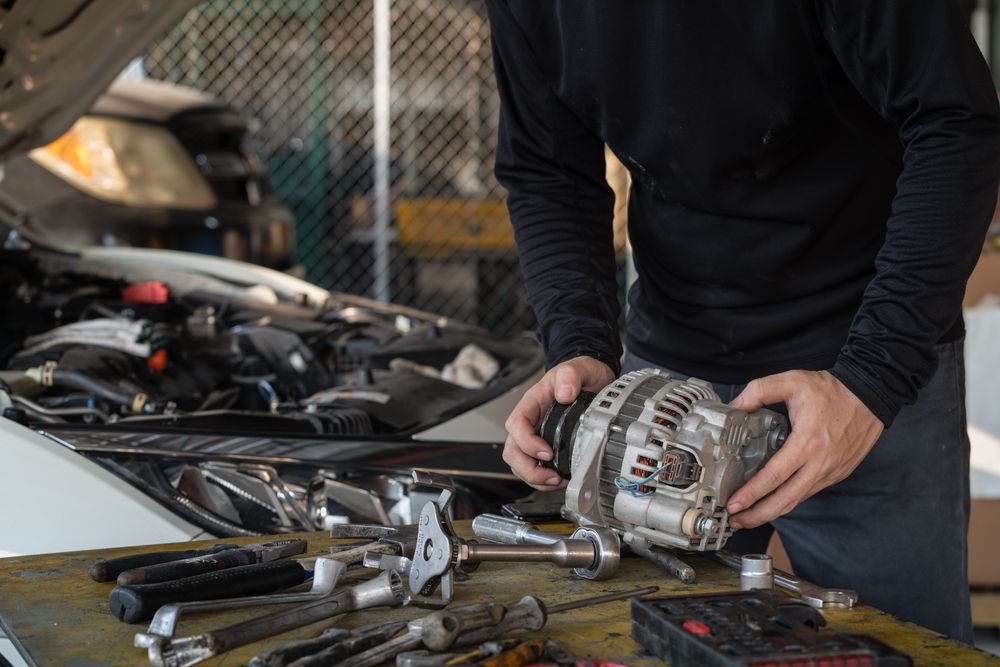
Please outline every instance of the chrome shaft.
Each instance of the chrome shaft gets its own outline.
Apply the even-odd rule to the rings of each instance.
[[[551,562],[564,567],[590,567],[595,561],[595,551],[593,543],[584,539],[562,539],[548,545],[467,543],[460,546],[460,561],[474,563],[491,561],[512,562]]]
[[[545,532],[538,529],[531,523],[494,514],[483,514],[474,518],[472,525],[474,534],[483,539],[502,544],[552,544],[564,538],[564,536]]]

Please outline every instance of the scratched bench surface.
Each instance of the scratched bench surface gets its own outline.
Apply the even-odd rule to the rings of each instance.
[[[114,584],[95,583],[87,576],[92,560],[167,548],[191,548],[192,542],[0,559],[0,622],[30,660],[39,665],[148,665],[146,651],[133,647],[133,633],[145,630],[147,624],[128,625],[118,621],[109,613],[106,600]],[[632,587],[659,585],[662,593],[714,592],[738,589],[738,573],[713,562],[692,556],[690,562],[698,572],[698,583],[684,586],[642,559],[626,558],[614,579],[598,582],[579,580],[555,565],[486,563],[456,587],[456,601],[463,604],[491,600],[510,602],[530,593],[552,604]],[[553,638],[576,656],[613,659],[639,667],[664,664],[646,654],[630,638],[629,601],[619,601],[552,615],[546,628],[534,635]],[[829,627],[846,632],[865,632],[910,655],[917,665],[1000,665],[1000,660],[868,607],[861,606],[849,611],[827,613]],[[264,649],[286,641],[316,636],[321,630],[334,625],[350,627],[396,619],[409,619],[425,614],[426,610],[408,608],[367,610],[302,628],[231,652],[202,665],[241,665]],[[182,618],[176,636],[196,634],[284,607],[274,606],[261,609],[205,613]],[[333,542],[323,533],[299,535],[309,541],[308,555],[324,554]],[[458,532],[471,537],[469,522],[457,522]],[[255,538],[225,540],[237,543],[263,541]],[[551,530],[566,530],[568,526],[552,525]],[[193,543],[205,547],[213,542]]]

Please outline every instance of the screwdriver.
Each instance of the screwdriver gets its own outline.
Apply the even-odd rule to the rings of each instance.
[[[632,590],[614,592],[555,605],[547,605],[537,597],[527,595],[514,604],[486,603],[460,606],[435,612],[410,623],[407,633],[383,644],[338,662],[339,667],[373,667],[421,644],[433,651],[445,651],[454,646],[477,645],[518,629],[537,631],[544,627],[550,614],[652,593],[660,590],[656,585]]]
[[[459,607],[453,610],[447,609],[431,613],[423,619],[421,630],[423,644],[430,650],[443,651],[454,645],[460,638],[462,644],[471,643],[481,643],[516,629],[539,630],[546,624],[548,615],[592,605],[648,594],[659,590],[656,585],[632,590],[615,592],[555,605],[547,605],[537,597],[525,596],[516,603],[509,605],[489,603]]]

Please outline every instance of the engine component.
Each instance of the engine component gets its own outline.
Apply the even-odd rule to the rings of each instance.
[[[621,533],[624,542],[642,547],[655,545],[701,551],[721,550],[731,533],[725,506],[732,492],[754,474],[783,443],[790,429],[786,417],[765,408],[749,414],[721,402],[710,383],[698,379],[678,380],[658,369],[645,369],[623,375],[596,394],[583,393],[570,405],[554,403],[543,418],[539,434],[554,447],[553,467],[569,481],[564,510],[565,517],[585,526],[609,526]]]

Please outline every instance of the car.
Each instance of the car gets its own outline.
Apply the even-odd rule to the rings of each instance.
[[[32,225],[30,212],[0,195],[0,501],[0,556],[320,529],[339,522],[409,523],[434,493],[413,485],[411,470],[424,469],[450,475],[457,485],[456,517],[492,509],[529,491],[502,463],[503,422],[515,402],[540,374],[544,355],[532,336],[502,338],[475,327],[401,306],[331,292],[278,271],[220,257],[166,250],[75,244]],[[0,42],[6,49],[0,68],[0,160],[9,164],[65,135],[128,62],[193,6],[195,1],[39,0],[9,4],[0,9]],[[80,206],[80,227],[94,222]]]
[[[253,149],[248,124],[232,107],[204,92],[159,81],[118,79],[59,137],[45,145],[6,159],[4,179],[0,180],[0,198],[17,204],[26,226],[42,235],[57,238],[65,245],[99,245],[160,248],[198,252],[247,261],[282,270],[292,267],[296,223],[290,210],[271,192],[262,160]]]

